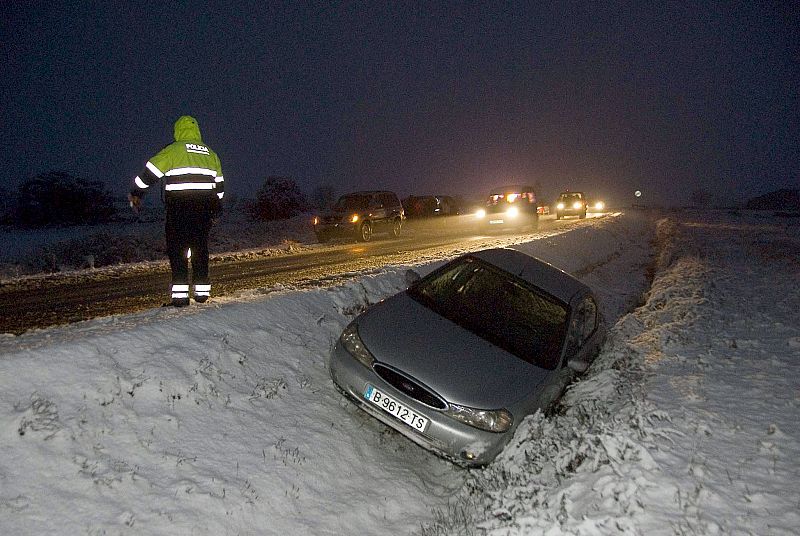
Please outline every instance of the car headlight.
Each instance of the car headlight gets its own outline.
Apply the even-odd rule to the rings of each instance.
[[[580,202],[576,202],[573,204],[573,208],[576,209],[581,209],[582,207],[582,203]]]
[[[359,216],[358,214],[354,214],[349,218],[350,223],[355,223],[359,221]]]
[[[519,208],[515,206],[511,206],[513,207],[509,207],[506,213],[507,216],[513,218],[519,215]]]
[[[483,219],[486,215],[486,211],[483,209],[478,209],[475,213],[476,218],[479,219]]]
[[[319,223],[319,218],[315,216],[313,219],[313,225],[318,225]]]
[[[451,404],[446,412],[450,417],[469,425],[484,430],[498,433],[507,431],[513,425],[513,417],[506,409],[490,410],[482,410]]]
[[[605,205],[604,204],[602,201],[599,201],[595,203],[595,209],[598,210],[603,210]]]
[[[564,203],[560,202],[557,205],[557,209],[559,210],[563,210],[565,207]]]
[[[359,336],[356,323],[352,322],[345,328],[340,337],[340,341],[345,350],[361,363],[368,367],[372,367],[375,360],[371,353],[367,349]]]

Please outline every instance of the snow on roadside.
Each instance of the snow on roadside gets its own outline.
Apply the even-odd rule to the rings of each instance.
[[[140,221],[128,214],[122,221],[104,224],[36,229],[10,229],[0,233],[0,281],[34,275],[43,276],[55,272],[70,272],[88,268],[113,267],[117,270],[131,269],[120,264],[151,262],[166,263],[163,220],[153,215]],[[288,220],[263,222],[253,221],[240,211],[229,209],[212,229],[209,239],[209,250],[212,257],[238,258],[277,253],[316,242],[310,222],[310,216],[304,214]]]
[[[460,489],[468,473],[428,453],[360,411],[335,391],[324,366],[332,343],[355,313],[405,286],[405,267],[391,267],[340,286],[299,291],[278,290],[238,301],[228,300],[180,310],[160,309],[0,338],[0,534],[78,533],[327,534],[407,534],[433,519],[432,506],[443,505]],[[629,289],[627,299],[603,301],[609,314],[638,291],[629,272],[641,271],[650,231],[632,216],[596,221],[593,233],[579,229],[520,246],[571,271],[581,271],[613,289]],[[416,268],[423,272],[432,269],[435,263]]]
[[[567,391],[557,416],[532,415],[521,426],[514,441],[488,470],[471,473],[463,490],[422,533],[514,535],[563,534],[796,534],[800,527],[798,407],[800,403],[800,327],[796,320],[800,296],[795,290],[800,276],[800,242],[796,226],[732,215],[687,215],[658,222],[658,269],[646,303],[616,323],[605,348],[584,379]]]

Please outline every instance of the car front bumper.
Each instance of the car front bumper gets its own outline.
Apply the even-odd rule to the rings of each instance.
[[[539,215],[525,212],[514,214],[510,214],[506,212],[499,212],[495,213],[487,213],[480,223],[488,229],[497,228],[518,228],[538,224]]]
[[[353,358],[337,341],[329,360],[329,373],[336,387],[369,414],[421,446],[460,465],[471,466],[481,466],[490,463],[503,449],[513,435],[513,426],[508,432],[498,433],[481,430],[457,421],[440,411],[414,400],[385,381],[372,370]],[[424,433],[419,432],[366,400],[364,395],[368,383],[429,420],[428,427]]]
[[[575,208],[565,208],[557,210],[557,214],[561,216],[579,216],[585,214],[587,211],[587,209],[583,207],[577,209]]]
[[[313,226],[314,234],[330,237],[334,237],[353,236],[357,234],[358,230],[358,224],[349,222],[340,222],[338,223],[320,223]]]

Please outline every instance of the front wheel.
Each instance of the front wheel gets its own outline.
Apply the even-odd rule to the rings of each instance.
[[[358,240],[363,242],[367,242],[371,240],[372,236],[372,225],[368,222],[363,222],[359,228]]]
[[[394,238],[399,238],[401,234],[402,223],[401,219],[397,218],[392,223],[391,232],[391,236]]]

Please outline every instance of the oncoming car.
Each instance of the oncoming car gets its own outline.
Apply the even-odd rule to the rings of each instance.
[[[525,185],[509,185],[492,190],[486,200],[485,206],[477,211],[475,215],[480,225],[486,230],[508,228],[517,228],[529,227],[533,229],[538,229],[539,214],[536,196],[533,187]]]
[[[606,336],[596,301],[588,287],[566,273],[542,261],[513,249],[499,248],[462,255],[413,283],[409,288],[369,308],[345,327],[329,358],[329,372],[336,387],[368,413],[425,448],[461,465],[478,466],[488,464],[501,452],[526,414],[552,407],[573,377],[587,369]]]
[[[331,210],[315,217],[313,221],[313,228],[317,239],[321,242],[325,242],[334,237],[349,237],[365,242],[371,240],[374,233],[384,232],[395,238],[400,236],[403,223],[405,219],[405,212],[396,194],[389,191],[363,191],[351,193],[341,196]]]
[[[572,216],[576,215],[580,218],[586,218],[587,207],[586,198],[582,192],[573,192],[567,191],[560,194],[556,203],[556,220],[560,219],[565,216]]]

